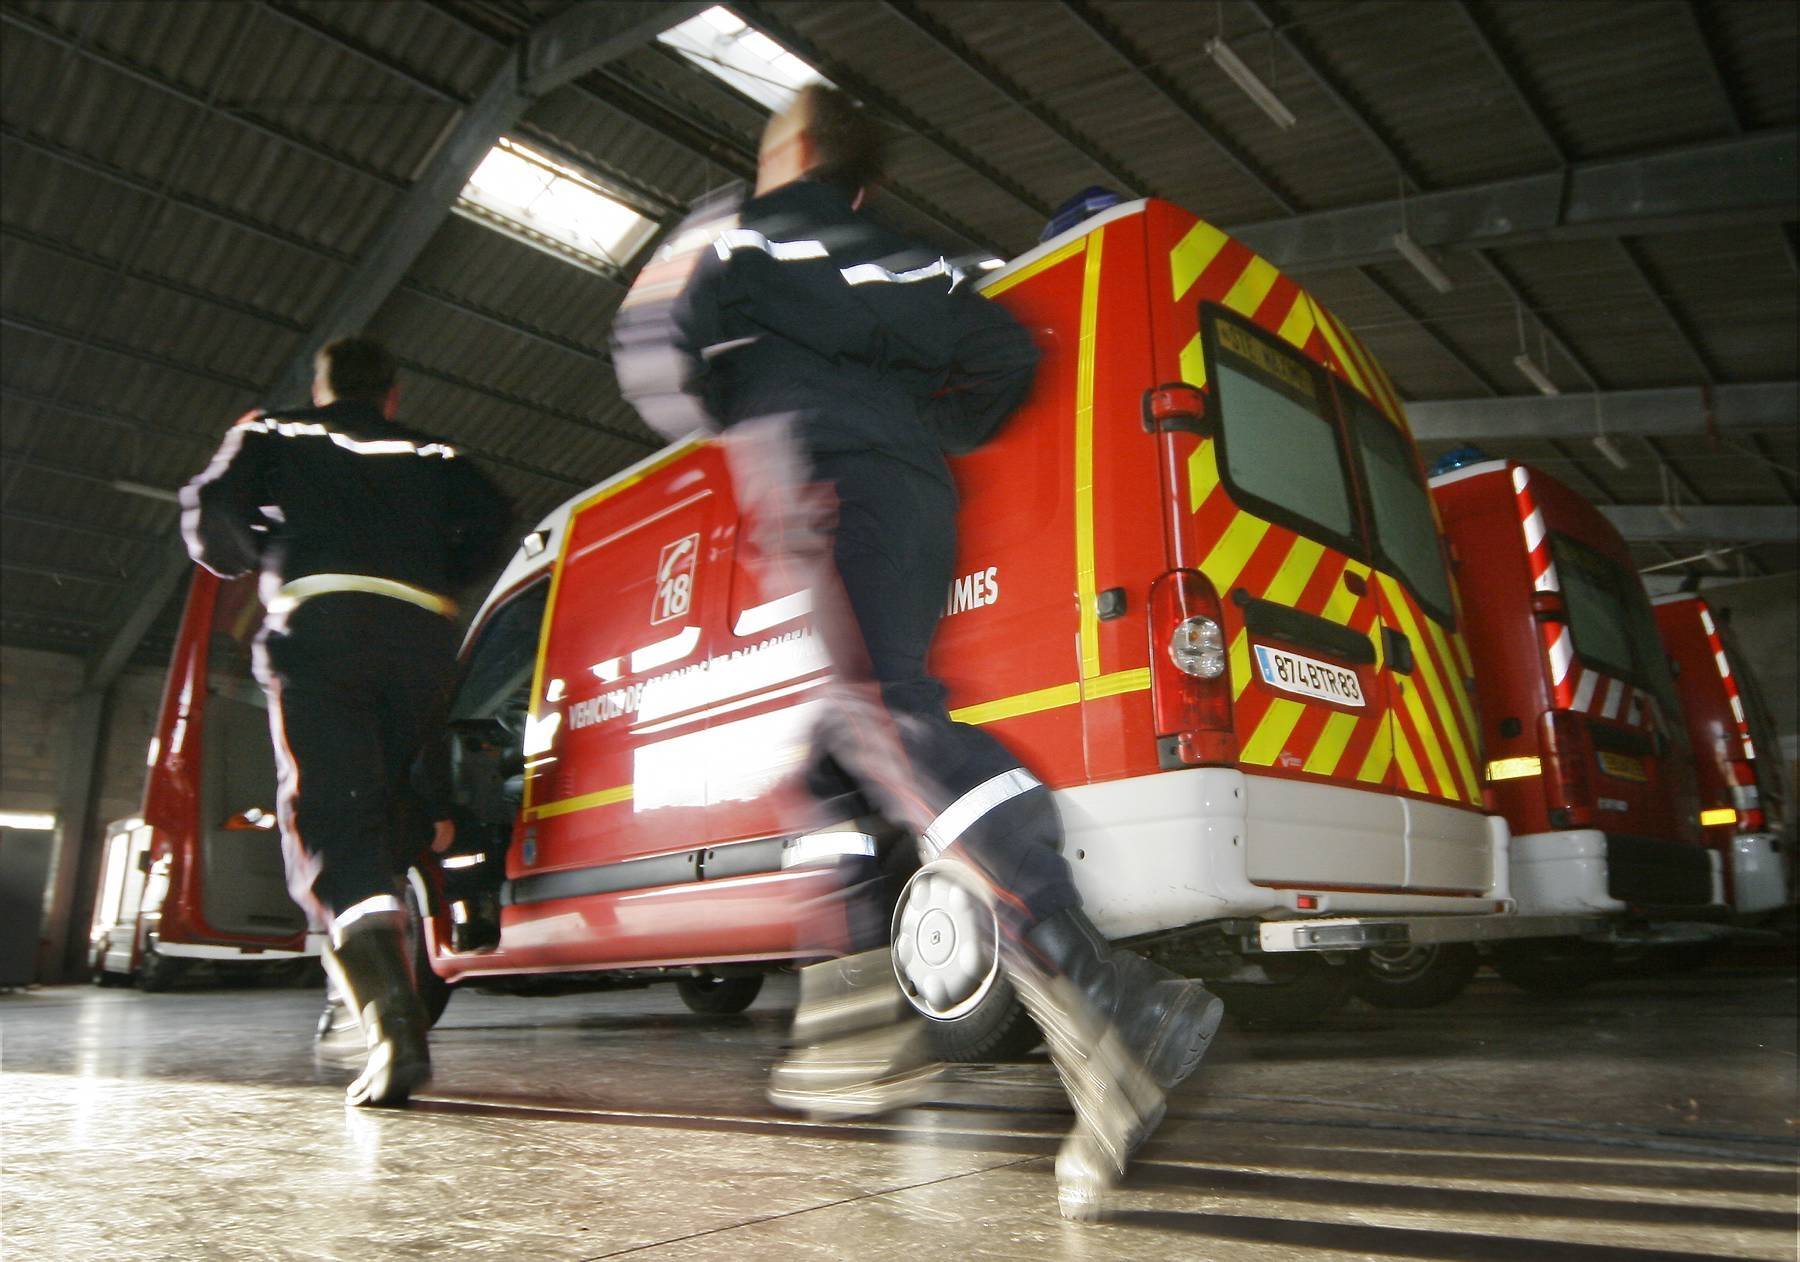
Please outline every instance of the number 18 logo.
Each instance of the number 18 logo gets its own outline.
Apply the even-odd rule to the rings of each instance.
[[[659,558],[651,624],[655,625],[686,615],[689,611],[698,556],[699,533],[695,533],[664,545]]]

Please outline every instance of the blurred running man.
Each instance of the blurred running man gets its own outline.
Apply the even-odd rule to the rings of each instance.
[[[699,428],[723,429],[738,498],[764,555],[806,589],[836,677],[806,784],[817,804],[809,826],[848,829],[844,853],[874,851],[847,822],[869,806],[919,837],[922,859],[957,874],[995,910],[1004,931],[1000,963],[1045,1035],[1079,1117],[1057,1166],[1064,1212],[1090,1218],[1131,1153],[1162,1117],[1165,1093],[1194,1070],[1219,1023],[1223,1005],[1200,986],[1108,945],[1086,917],[1061,850],[1062,827],[1049,791],[990,734],[948,718],[944,687],[927,673],[927,655],[954,573],[957,494],[944,457],[980,446],[1027,396],[1038,358],[1030,335],[943,256],[889,231],[859,212],[864,190],[880,176],[880,131],[841,91],[813,84],[765,130],[754,197],[691,215],[634,285],[615,326],[615,363],[623,390],[651,425],[672,438]],[[893,1108],[922,1098],[933,1077],[922,1020],[908,1008],[891,964],[882,901],[871,878],[850,891],[851,955],[803,970],[795,1050],[772,1074],[771,1099],[786,1108],[837,1116]]]

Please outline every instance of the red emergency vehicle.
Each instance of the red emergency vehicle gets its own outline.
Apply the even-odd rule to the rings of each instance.
[[[165,989],[194,966],[290,965],[320,948],[286,890],[280,843],[275,824],[275,775],[264,698],[249,674],[249,646],[262,614],[253,577],[226,582],[196,567],[149,751],[142,816],[111,827],[92,935],[92,961],[96,981],[134,979],[146,989]]]
[[[1504,824],[1484,813],[1476,712],[1456,601],[1422,468],[1387,374],[1342,322],[1248,248],[1171,204],[1144,200],[1108,210],[986,277],[982,288],[1035,331],[1044,357],[1033,396],[993,443],[954,463],[961,495],[960,560],[932,658],[960,721],[991,726],[1059,796],[1070,862],[1096,924],[1200,975],[1303,1005],[1329,1005],[1346,985],[1319,949],[1352,950],[1407,934],[1407,924],[1506,911]],[[690,1002],[749,1003],[757,971],[818,950],[797,929],[793,908],[831,881],[811,862],[831,840],[790,834],[769,792],[797,767],[827,674],[804,594],[760,585],[718,447],[697,439],[678,444],[566,503],[530,534],[472,624],[457,718],[471,812],[506,851],[500,946],[480,953],[451,950],[452,908],[419,873],[433,968],[448,981],[584,972],[604,978],[683,976]],[[1001,1004],[987,914],[927,870],[907,888],[895,924],[933,917],[942,951],[899,951],[905,991],[947,1033],[981,1027]]]
[[[1788,904],[1790,876],[1785,867],[1783,830],[1787,822],[1787,801],[1775,728],[1755,679],[1735,645],[1727,618],[1699,595],[1671,595],[1655,601],[1655,622],[1675,671],[1699,782],[1700,820],[1708,845],[1720,855],[1729,905],[1738,916],[1755,916]]]
[[[1686,731],[1647,595],[1618,530],[1585,499],[1539,468],[1495,459],[1435,476],[1430,485],[1454,553],[1480,704],[1490,801],[1510,825],[1510,883],[1520,916],[1607,915],[1690,916],[1716,907],[1722,897],[1717,862],[1701,843]],[[1605,953],[1547,939],[1509,944],[1494,957],[1503,974],[1530,985],[1569,985],[1593,975]]]

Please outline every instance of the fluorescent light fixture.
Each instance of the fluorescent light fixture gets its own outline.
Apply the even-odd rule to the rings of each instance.
[[[1675,531],[1680,532],[1687,530],[1688,521],[1678,507],[1671,503],[1665,503],[1660,506],[1660,513]]]
[[[179,496],[177,492],[126,479],[115,479],[111,483],[112,488],[120,492],[169,503],[179,503]]]
[[[1440,294],[1449,293],[1454,287],[1453,282],[1430,255],[1412,239],[1406,230],[1394,234],[1392,241],[1397,252]]]
[[[56,817],[53,813],[43,812],[0,811],[0,828],[8,828],[49,831],[55,828]]]
[[[814,82],[830,84],[815,68],[725,8],[717,5],[661,33],[656,39],[745,96],[776,113],[786,108],[801,87]]]
[[[655,231],[657,224],[610,195],[586,175],[503,136],[473,173],[453,208],[455,212],[559,258],[607,275],[622,267]]]
[[[1614,440],[1608,435],[1602,433],[1594,436],[1591,441],[1593,445],[1608,462],[1618,469],[1623,470],[1629,468],[1630,462]]]
[[[1729,572],[1730,566],[1721,553],[1708,547],[1701,554],[1706,563],[1718,572]]]
[[[1552,397],[1560,395],[1561,391],[1539,366],[1526,353],[1520,353],[1513,361],[1515,366],[1542,394]]]
[[[1291,128],[1298,119],[1267,85],[1263,83],[1221,38],[1216,37],[1206,41],[1205,51],[1235,84],[1282,129]]]

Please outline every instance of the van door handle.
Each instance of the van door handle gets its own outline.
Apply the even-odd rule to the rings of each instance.
[[[1409,675],[1413,673],[1416,664],[1411,640],[1403,633],[1390,626],[1383,626],[1384,657],[1389,667],[1398,673]]]

